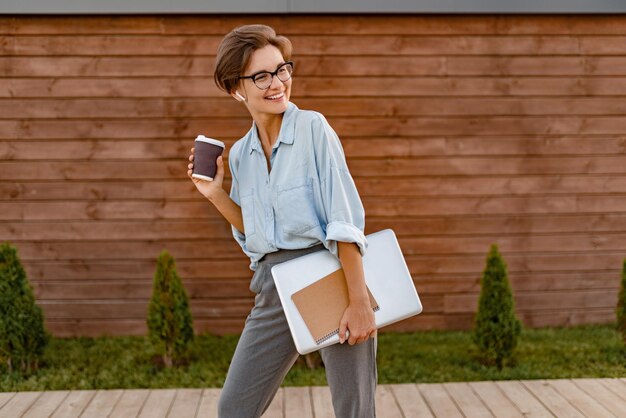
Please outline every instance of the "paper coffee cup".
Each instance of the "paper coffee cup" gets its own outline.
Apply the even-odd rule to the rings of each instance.
[[[195,140],[194,147],[194,156],[192,177],[205,180],[212,181],[217,173],[217,158],[222,155],[226,145],[221,141],[212,138],[208,138],[203,135],[198,135]]]

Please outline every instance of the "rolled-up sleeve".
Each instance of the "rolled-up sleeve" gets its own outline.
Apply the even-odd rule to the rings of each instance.
[[[365,211],[354,181],[349,171],[342,146],[337,135],[324,117],[320,114],[318,119],[313,122],[313,131],[316,147],[316,162],[320,183],[320,193],[322,200],[322,205],[327,221],[325,232],[326,236],[324,244],[327,249],[338,258],[338,251],[337,242],[352,242],[358,245],[361,255],[365,255],[368,244],[364,234],[365,222]]]

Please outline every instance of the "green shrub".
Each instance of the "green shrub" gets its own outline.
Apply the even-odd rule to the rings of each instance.
[[[506,264],[498,251],[498,247],[494,243],[490,250],[481,282],[481,291],[478,304],[478,309],[475,319],[475,329],[473,335],[473,341],[478,347],[480,355],[486,363],[494,364],[501,370],[505,362],[511,358],[522,328],[521,322],[516,318],[514,310],[514,301],[510,285],[508,280]]]
[[[150,339],[156,350],[161,356],[166,367],[172,367],[173,363],[184,358],[189,354],[190,344],[194,337],[191,312],[189,308],[188,297],[181,281],[176,272],[174,259],[165,249],[157,258],[157,267],[153,284],[153,292],[148,311],[148,326]]]
[[[617,311],[617,325],[618,329],[621,333],[625,345],[626,343],[626,258],[623,262],[623,266],[621,276],[621,285],[618,298]]]
[[[23,374],[27,374],[39,368],[39,361],[47,344],[52,336],[45,330],[43,313],[40,307],[36,305],[34,295],[18,256],[16,249],[8,243],[3,243],[0,247],[0,361],[7,364],[9,372],[17,371]]]

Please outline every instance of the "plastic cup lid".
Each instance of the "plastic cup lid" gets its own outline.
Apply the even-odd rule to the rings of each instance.
[[[195,140],[198,141],[209,143],[225,148],[225,144],[221,141],[212,138],[208,138],[203,135],[198,135]]]

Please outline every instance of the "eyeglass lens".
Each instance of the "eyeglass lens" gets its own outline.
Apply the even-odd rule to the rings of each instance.
[[[270,86],[272,82],[273,74],[268,72],[264,72],[256,75],[253,80],[255,84],[258,87],[262,89],[266,89]],[[281,82],[285,82],[289,80],[293,71],[293,66],[289,63],[285,63],[276,70],[276,75]]]

